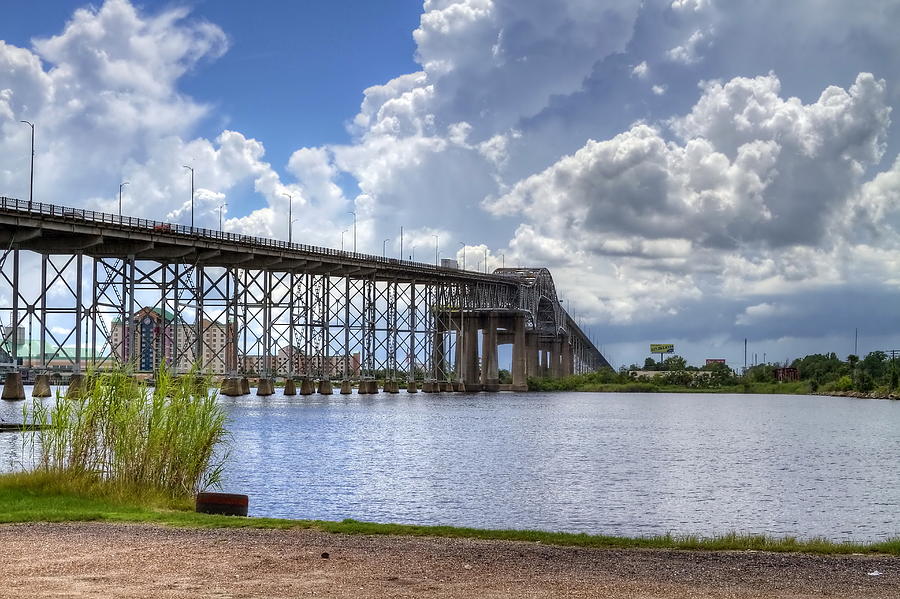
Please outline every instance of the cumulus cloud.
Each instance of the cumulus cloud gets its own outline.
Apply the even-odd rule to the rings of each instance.
[[[865,283],[875,285],[887,298],[900,283],[897,254],[900,222],[900,138],[890,126],[890,112],[900,97],[900,40],[894,30],[900,7],[888,0],[859,4],[768,0],[731,6],[706,0],[570,0],[550,4],[533,0],[426,0],[415,36],[419,69],[363,90],[359,112],[349,118],[348,143],[297,149],[286,165],[269,165],[263,143],[240,132],[240,124],[207,139],[196,135],[197,126],[215,110],[180,91],[182,77],[228,51],[228,34],[179,7],[147,12],[123,0],[107,0],[100,8],[78,10],[60,34],[20,49],[0,41],[0,183],[7,195],[27,196],[28,130],[19,119],[38,122],[36,199],[114,210],[118,183],[126,179],[126,213],[188,220],[191,181],[182,164],[196,168],[195,217],[199,225],[218,227],[218,205],[229,203],[224,228],[287,238],[288,195],[293,197],[295,239],[337,246],[356,213],[359,248],[376,254],[387,237],[399,252],[399,225],[406,228],[405,254],[433,257],[435,238],[441,256],[459,255],[461,241],[474,263],[488,251],[488,265],[548,265],[573,309],[608,332],[627,322],[634,336],[707,315],[710,328],[692,327],[711,336],[754,317],[757,328],[780,317],[757,306],[791,307],[811,296]],[[770,41],[758,43],[761,29]]]

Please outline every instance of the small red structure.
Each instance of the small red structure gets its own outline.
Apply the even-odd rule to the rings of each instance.
[[[798,381],[800,378],[799,370],[797,368],[787,367],[774,369],[774,374],[777,381]]]

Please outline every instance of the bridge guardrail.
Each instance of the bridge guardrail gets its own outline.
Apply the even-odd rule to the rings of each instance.
[[[453,270],[430,264],[333,249],[329,248],[241,234],[188,226],[179,224],[127,216],[122,216],[96,211],[37,202],[33,202],[0,196],[0,210],[73,219],[86,222],[127,227],[132,229],[160,233],[177,233],[207,240],[223,241],[265,248],[300,251],[315,255],[379,263],[393,267],[399,266],[434,273],[453,274]],[[509,277],[472,271],[459,271],[460,275],[496,282],[508,282]]]

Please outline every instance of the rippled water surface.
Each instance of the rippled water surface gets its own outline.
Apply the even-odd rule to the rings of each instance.
[[[771,395],[528,393],[398,395],[221,398],[230,416],[232,450],[224,490],[250,494],[252,515],[335,520],[343,519],[498,528],[526,528],[628,535],[675,533],[720,534],[732,531],[838,539],[876,540],[900,535],[900,402]],[[0,456],[5,470],[22,457],[20,435],[0,433]],[[21,418],[20,402],[0,405],[0,416],[9,421]]]

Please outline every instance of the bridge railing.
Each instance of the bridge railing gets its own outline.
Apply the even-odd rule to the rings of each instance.
[[[437,265],[334,249],[323,247],[221,231],[135,217],[123,216],[96,211],[22,200],[0,196],[0,210],[66,219],[97,224],[111,225],[162,234],[175,233],[199,239],[229,242],[253,247],[299,251],[317,256],[378,263],[389,266],[409,268],[432,273],[453,274],[457,272],[463,276],[498,282],[509,278],[504,276],[444,268]]]

